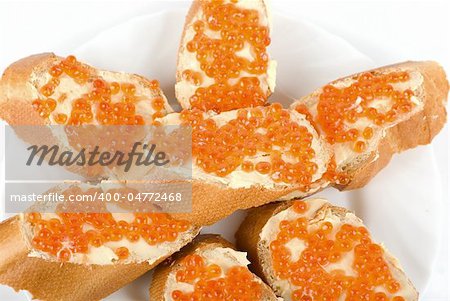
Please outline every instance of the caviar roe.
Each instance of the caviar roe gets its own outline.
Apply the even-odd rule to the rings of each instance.
[[[206,300],[231,300],[235,301],[260,300],[262,295],[261,284],[256,281],[255,278],[246,267],[238,266],[231,267],[225,273],[220,266],[213,264],[207,265],[204,259],[200,255],[194,254],[184,258],[180,264],[180,268],[176,273],[176,278],[177,282],[190,284],[194,286],[194,291],[187,293],[175,289],[171,294],[174,301],[186,301],[195,300],[199,301]]]
[[[50,80],[43,86],[39,89],[41,96],[32,103],[35,110],[39,113],[41,117],[47,119],[52,115],[53,119],[57,124],[66,125],[75,125],[92,124],[96,121],[102,125],[138,125],[151,124],[153,120],[144,120],[144,117],[136,113],[136,104],[142,100],[149,101],[156,115],[153,119],[159,118],[165,111],[165,102],[163,98],[159,97],[147,100],[143,99],[141,95],[136,95],[136,88],[134,84],[129,83],[107,82],[100,76],[95,74],[91,68],[84,64],[78,62],[74,56],[69,56],[50,68],[48,72],[51,76]],[[68,77],[74,80],[78,85],[89,85],[90,91],[79,98],[72,100],[70,116],[63,113],[53,113],[59,104],[69,101],[66,94],[63,94],[56,99],[54,97],[60,84],[60,80],[64,77]],[[151,81],[147,83],[149,88],[155,91],[159,89],[159,83],[156,81]]]
[[[274,271],[279,278],[288,281],[294,287],[291,296],[292,300],[336,300],[345,295],[345,300],[388,300],[401,301],[405,298],[396,295],[402,287],[393,276],[387,263],[384,258],[384,251],[381,246],[372,242],[368,230],[364,227],[358,227],[348,224],[336,225],[329,222],[322,222],[311,229],[308,224],[307,218],[301,217],[293,220],[284,220],[279,225],[279,232],[275,240],[270,243],[270,250]],[[347,275],[344,270],[337,268],[327,272],[325,268],[331,264],[340,263],[343,257],[350,252],[354,252],[354,258],[351,267],[355,273],[354,277]],[[297,261],[291,260],[291,252],[285,245],[293,239],[298,239],[305,243],[306,247],[302,252]],[[308,204],[303,201],[298,201],[292,206],[292,210],[302,216],[308,209]],[[381,292],[379,288],[383,288],[388,294]],[[390,299],[387,295],[394,296]]]
[[[363,153],[367,148],[368,142],[373,136],[373,127],[377,127],[394,122],[398,119],[400,115],[411,112],[415,105],[412,99],[414,93],[409,89],[401,91],[394,89],[395,84],[408,82],[411,78],[407,72],[394,72],[387,74],[366,73],[359,76],[354,83],[347,87],[337,87],[332,85],[328,85],[324,87],[317,106],[317,116],[316,121],[325,134],[328,142],[332,144],[350,142],[354,144],[353,150],[358,153]],[[378,109],[374,107],[374,100],[388,101],[388,109]],[[370,123],[365,127],[355,125],[355,123],[364,118]],[[305,107],[301,106],[297,109],[303,111]]]
[[[250,9],[243,9],[237,6],[237,1],[226,2],[222,0],[216,1],[201,1],[204,17],[192,25],[196,35],[186,45],[187,51],[195,54],[201,69],[207,77],[214,80],[214,84],[206,87],[202,87],[204,79],[201,74],[192,70],[185,70],[182,77],[192,84],[199,87],[190,98],[191,107],[205,111],[212,110],[219,112],[241,108],[259,106],[265,104],[268,92],[262,90],[260,81],[258,77],[267,73],[269,60],[266,47],[270,45],[269,28],[261,25],[259,11]],[[246,47],[250,47],[249,51],[252,55],[253,61],[238,54]],[[208,33],[212,31],[216,33],[213,39]]]
[[[204,113],[198,110],[183,111],[180,118],[183,125],[192,125],[192,152],[196,165],[208,173],[223,177],[240,168],[246,172],[256,171],[261,174],[269,175],[272,180],[279,183],[287,183],[298,184],[306,189],[313,181],[313,176],[317,173],[318,167],[314,160],[316,154],[312,147],[313,136],[306,127],[291,120],[291,113],[283,109],[280,104],[274,104],[266,107],[243,109],[238,110],[236,118],[231,120],[220,126],[211,118],[206,117]],[[260,158],[258,162],[252,162],[250,158],[262,153],[271,155]]]
[[[124,239],[134,243],[142,239],[151,246],[166,242],[173,242],[178,238],[179,234],[187,231],[190,227],[189,222],[182,220],[176,220],[167,214],[159,213],[134,213],[134,218],[132,222],[128,222],[123,220],[115,220],[111,213],[65,213],[59,212],[56,217],[49,219],[44,214],[36,213],[26,213],[26,219],[32,227],[34,235],[31,242],[34,249],[44,252],[56,257],[62,261],[68,261],[76,254],[88,254],[93,247],[100,247],[110,242],[117,242]],[[130,252],[127,247],[119,247],[114,250],[120,261],[129,258]],[[94,193],[94,191],[87,191],[85,194]]]

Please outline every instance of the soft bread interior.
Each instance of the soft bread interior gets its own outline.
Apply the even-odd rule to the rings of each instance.
[[[194,29],[194,23],[200,20],[206,22],[204,13],[201,8],[200,1],[195,0],[187,18],[179,51],[178,57],[177,76],[177,82],[175,88],[177,98],[183,108],[190,108],[190,98],[199,87],[207,87],[214,84],[214,79],[207,76],[205,72],[200,68],[200,64],[196,57],[196,53],[190,52],[186,48],[187,43],[193,39],[196,33]],[[260,25],[268,27],[271,32],[272,22],[269,10],[267,6],[267,1],[261,0],[240,0],[235,4],[238,8],[245,9],[256,10],[259,14]],[[268,95],[275,90],[276,82],[276,71],[277,63],[273,60],[269,60],[267,73],[257,76],[260,81],[260,86],[263,91],[268,91]],[[193,84],[188,80],[182,76],[182,72],[189,69],[200,73],[203,77],[203,81],[201,85],[197,86]],[[239,51],[239,56],[253,61],[255,58],[251,51],[249,45],[245,45],[243,50]],[[208,30],[204,33],[211,38],[220,38],[220,32],[216,31]],[[238,78],[255,76],[243,71]],[[233,3],[229,0],[225,0],[224,4]]]
[[[278,296],[282,297],[286,300],[291,300],[291,294],[295,287],[289,281],[279,278],[275,273],[273,268],[270,250],[270,244],[277,236],[280,231],[279,227],[281,221],[291,221],[303,217],[307,219],[308,223],[308,229],[317,229],[325,222],[330,222],[335,228],[344,224],[348,224],[358,227],[364,227],[363,222],[351,212],[343,208],[333,206],[324,199],[313,199],[305,201],[308,205],[307,211],[302,214],[295,212],[291,206],[284,208],[280,205],[281,210],[277,212],[267,221],[259,235],[259,242],[257,248],[258,258],[266,280]],[[388,297],[401,296],[408,300],[418,300],[418,293],[411,282],[404,273],[398,261],[385,248],[383,256],[390,269],[391,275],[401,284],[401,290],[394,295],[390,294],[382,287],[377,287],[377,291],[386,293]],[[348,275],[355,275],[352,265],[354,254],[354,248],[339,261],[323,267],[328,272],[338,269],[343,271]],[[297,261],[306,246],[302,240],[294,239],[287,243],[288,248],[291,253],[291,260]],[[336,232],[334,229],[334,236]]]

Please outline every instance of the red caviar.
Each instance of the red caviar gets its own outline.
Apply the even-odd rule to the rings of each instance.
[[[273,267],[276,274],[280,279],[287,280],[294,288],[291,296],[293,300],[337,300],[345,294],[347,300],[404,300],[399,296],[394,295],[400,291],[401,286],[391,273],[388,264],[384,258],[384,251],[382,247],[372,241],[366,227],[359,227],[348,224],[333,224],[329,222],[323,222],[312,227],[308,225],[308,220],[305,216],[294,219],[282,221],[279,225],[279,232],[275,240],[270,243],[270,248]],[[342,268],[325,268],[334,263],[339,263],[343,257],[353,250],[354,258],[351,267],[356,275],[348,276]],[[298,260],[292,260],[291,250],[285,245],[293,239],[299,239],[305,243],[306,247],[301,253]],[[304,214],[308,208],[308,203],[303,201],[294,202],[293,210],[300,214]],[[377,292],[381,288],[395,296],[391,299],[383,292]]]
[[[361,75],[348,87],[338,87],[331,85],[324,87],[317,107],[317,123],[324,132],[329,143],[333,144],[338,143],[351,142],[355,143],[354,152],[363,152],[366,148],[366,144],[358,139],[370,140],[373,136],[373,128],[369,127],[358,129],[355,123],[359,120],[365,118],[373,125],[377,126],[381,126],[396,120],[400,114],[408,113],[412,110],[415,104],[412,100],[414,93],[409,89],[402,91],[394,89],[395,84],[408,82],[410,78],[408,72],[393,72],[388,74],[365,73]],[[378,100],[387,101],[389,108],[384,110],[375,107],[374,100]]]
[[[238,266],[233,266],[226,271],[222,271],[221,267],[215,264],[207,265],[202,256],[195,254],[186,257],[182,260],[180,269],[176,272],[176,278],[177,282],[187,283],[194,285],[194,291],[187,293],[175,289],[171,294],[174,301],[184,301],[195,300],[199,301],[206,300],[231,300],[235,301],[260,300],[262,293],[261,284],[256,281],[255,278],[246,267]]]
[[[142,239],[150,245],[156,245],[165,242],[175,241],[180,233],[187,231],[190,227],[189,222],[182,220],[176,220],[167,214],[159,213],[136,213],[133,215],[134,219],[130,222],[122,220],[116,220],[111,213],[65,213],[59,212],[57,218],[45,219],[45,214],[35,213],[26,214],[26,219],[32,227],[34,235],[32,240],[32,244],[35,249],[53,255],[64,261],[70,260],[71,256],[76,253],[83,254],[88,254],[91,247],[99,247],[109,242],[118,241],[125,239],[131,242],[135,242]],[[129,257],[130,251],[125,247],[120,247],[114,250],[120,260],[124,260]]]
[[[59,124],[76,125],[91,124],[96,121],[102,125],[144,125],[146,122],[143,116],[136,112],[136,104],[144,99],[140,96],[136,94],[136,86],[131,83],[126,83],[108,82],[86,65],[78,62],[74,56],[70,56],[51,67],[48,71],[52,78],[46,84],[40,88],[41,97],[33,101],[33,106],[39,113],[42,118],[48,118],[52,115],[55,123]],[[72,99],[72,106],[69,117],[66,113],[57,112],[58,103],[51,97],[57,94],[61,79],[66,77],[70,78],[80,85],[89,85],[89,92],[76,99]],[[163,98],[158,97],[153,99],[145,100],[150,102],[155,113],[165,113],[165,102]],[[159,89],[159,83],[156,81],[150,81],[147,86],[153,90]],[[67,99],[67,94],[62,94],[58,99],[59,104],[63,102]],[[150,124],[153,120],[146,121]],[[56,111],[57,113],[51,114]]]
[[[266,47],[270,45],[269,27],[260,25],[261,21],[257,10],[239,8],[236,0],[229,4],[222,0],[216,1],[201,1],[204,17],[192,25],[196,35],[187,43],[186,47],[189,52],[195,53],[201,70],[210,78],[214,80],[214,84],[204,87],[199,87],[190,98],[191,107],[206,111],[211,110],[218,112],[227,111],[240,108],[264,105],[269,93],[261,88],[261,83],[258,77],[267,73],[269,60]],[[182,77],[196,86],[201,86],[204,80],[201,74],[192,70],[185,70]],[[253,60],[246,59],[239,52],[248,46]],[[218,37],[213,38],[208,34],[212,31],[218,33]]]
[[[256,171],[261,174],[267,174],[276,182],[299,184],[305,187],[311,184],[318,169],[317,165],[314,161],[315,153],[312,147],[313,136],[306,127],[300,125],[292,120],[290,112],[283,109],[278,103],[267,107],[239,110],[235,119],[231,120],[220,126],[211,118],[205,117],[204,113],[198,110],[186,110],[181,113],[182,124],[191,125],[193,129],[192,138],[192,153],[197,165],[205,171],[223,177],[240,168],[246,172]],[[271,156],[263,157],[256,162],[250,162],[250,157],[254,156],[259,152],[267,153]],[[293,159],[288,161],[286,155]]]

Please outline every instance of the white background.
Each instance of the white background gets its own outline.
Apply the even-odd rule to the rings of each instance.
[[[353,1],[322,1],[314,0],[308,1],[298,0],[294,1],[272,0],[273,10],[297,18],[308,20],[332,33],[342,37],[375,60],[377,64],[382,65],[407,60],[425,60],[430,59],[439,61],[450,74],[450,1]],[[55,1],[8,1],[0,0],[0,72],[15,60],[34,53],[49,51],[55,51],[64,56],[85,41],[95,36],[98,32],[125,21],[132,17],[151,13],[170,7],[189,7],[189,1],[147,1],[134,0],[110,1],[106,0],[74,1],[61,0]],[[444,235],[439,258],[436,263],[435,270],[427,290],[422,296],[420,300],[449,300],[448,289],[449,230],[448,232],[448,202]],[[443,182],[445,200],[449,200],[448,153],[449,132],[447,127],[432,143],[440,163],[439,167]],[[0,295],[0,300],[13,300],[14,292],[7,296]],[[127,37],[116,37],[123,40]]]

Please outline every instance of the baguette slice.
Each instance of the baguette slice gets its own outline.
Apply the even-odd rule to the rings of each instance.
[[[239,266],[252,275],[255,286],[259,289],[261,294],[259,299],[250,299],[255,301],[260,300],[268,301],[271,300],[276,301],[277,298],[268,286],[264,283],[256,276],[250,273],[246,268],[249,263],[246,258],[244,253],[236,251],[231,243],[216,235],[203,235],[196,238],[193,242],[178,253],[155,269],[150,289],[150,300],[155,301],[169,301],[173,300],[172,295],[173,291],[178,290],[185,292],[193,291],[192,285],[185,282],[177,282],[177,273],[185,270],[184,260],[195,255],[201,256],[205,264],[209,266],[214,264],[219,266],[222,270],[222,274],[220,278],[224,279],[224,274],[234,267]],[[200,296],[198,300],[211,300],[212,296]],[[209,280],[218,280],[218,276]],[[245,298],[240,293],[238,297]],[[232,287],[236,290],[240,287]],[[222,295],[223,300],[227,299]],[[247,298],[241,300],[251,300]]]
[[[77,62],[74,57],[63,58],[51,53],[43,53],[24,58],[14,63],[5,70],[1,80],[0,117],[11,125],[31,125],[70,124],[70,114],[74,111],[75,101],[81,98],[91,101],[90,106],[92,118],[84,120],[81,124],[106,124],[100,117],[100,104],[103,99],[95,97],[95,80],[102,80],[105,84],[104,89],[115,90],[111,83],[125,84],[112,94],[111,104],[125,103],[123,97],[128,96],[129,101],[133,95],[136,111],[134,117],[138,115],[142,116],[145,124],[152,124],[153,114],[160,112],[164,114],[172,111],[157,81],[147,79],[139,75],[100,70],[83,63]],[[32,102],[38,99],[45,100],[50,98],[56,100],[56,107],[48,114],[43,113],[44,119]],[[49,97],[43,94],[43,89],[53,78],[58,78],[59,83]],[[155,110],[152,106],[152,101],[156,98],[162,98],[162,110]],[[55,121],[56,114],[64,114],[68,117],[65,123]],[[57,71],[49,72],[54,65],[70,72],[63,71],[60,75]],[[108,120],[113,123],[124,125],[128,124],[122,119]],[[81,71],[87,74],[81,75],[72,69],[77,65]],[[61,68],[61,63],[67,63],[67,69]],[[134,84],[134,94],[131,88],[127,84]],[[106,91],[104,95],[111,95]]]
[[[0,82],[0,118],[6,121],[22,139],[33,145],[58,145],[62,151],[67,150],[73,150],[75,145],[79,142],[67,134],[67,128],[75,128],[79,135],[87,140],[104,137],[106,129],[119,129],[109,125],[120,125],[124,128],[130,128],[134,125],[151,125],[156,117],[160,117],[172,111],[157,81],[147,79],[142,76],[120,72],[103,71],[77,61],[75,57],[71,56],[63,58],[50,53],[43,53],[22,59],[14,63],[5,70]],[[110,167],[88,166],[81,167],[72,165],[67,169],[90,179],[96,179],[120,172],[111,170]],[[92,133],[88,138],[77,125],[87,125]],[[137,132],[135,141],[141,141]],[[129,139],[133,139],[130,134]]]
[[[358,82],[361,76],[369,75],[373,79],[365,82],[360,81],[360,86],[353,99],[347,103],[343,100],[333,100],[347,108],[351,108],[357,111],[363,108],[360,103],[364,103],[364,92],[361,86],[368,84],[376,88],[376,79],[387,75],[405,73],[410,78],[406,81],[402,81],[389,85],[401,94],[408,90],[412,93],[412,108],[403,113],[401,108],[393,110],[393,97],[376,97],[368,102],[368,106],[374,108],[380,113],[392,112],[398,114],[394,121],[385,120],[382,125],[377,125],[376,120],[358,116],[354,123],[346,122],[344,129],[348,130],[355,129],[359,131],[357,140],[366,144],[365,149],[359,153],[354,151],[355,146],[354,142],[337,142],[332,144],[332,151],[335,157],[338,172],[345,172],[349,177],[350,181],[345,185],[334,183],[336,187],[342,190],[350,190],[359,188],[365,185],[381,170],[387,165],[394,154],[423,145],[429,144],[444,126],[447,116],[446,108],[449,86],[445,72],[441,66],[434,62],[428,61],[426,62],[407,62],[376,69],[337,80],[292,104],[291,108],[301,111],[307,111],[323,139],[334,139],[327,134],[325,122],[317,122],[319,108],[327,104],[321,98],[325,89],[335,88],[342,89]],[[362,138],[366,127],[372,128],[371,138],[367,139]]]
[[[384,293],[389,298],[396,296],[404,298],[399,300],[418,300],[418,294],[412,283],[406,276],[399,263],[384,247],[373,242],[362,221],[351,212],[343,208],[334,206],[324,199],[311,199],[304,201],[292,201],[279,204],[271,204],[250,211],[236,234],[238,248],[248,252],[252,264],[251,269],[269,284],[278,296],[283,297],[285,301],[298,300],[302,297],[314,300],[319,297],[337,300],[349,295],[354,288],[355,299],[378,297],[377,292]],[[382,273],[380,272],[383,268],[387,269],[389,275],[400,287],[390,291],[390,282],[381,283],[370,285],[367,279],[375,279],[382,281]],[[281,268],[275,252],[281,252],[285,250],[288,264],[285,271]],[[329,281],[331,277],[337,280],[338,276],[351,276],[346,280],[351,285],[339,284],[347,290],[340,290],[338,282]],[[358,290],[358,280],[368,283],[368,291]],[[365,269],[357,270],[358,265],[367,264]],[[340,242],[347,242],[348,246],[341,247]],[[316,273],[315,277],[304,270]],[[309,284],[301,280],[308,279]],[[326,285],[320,281],[328,281]]]
[[[176,96],[182,108],[187,109],[194,108],[206,111],[212,110],[216,112],[230,111],[234,109],[264,105],[275,88],[276,76],[276,62],[270,59],[266,48],[270,43],[271,19],[266,1],[262,0],[216,1],[210,1],[194,0],[187,16],[178,53]],[[257,71],[260,64],[263,70]],[[213,46],[207,50],[209,44]]]
[[[133,213],[114,213],[123,211],[112,211],[112,215],[104,213],[89,214],[78,211],[71,213],[51,213],[48,208],[42,207],[39,215],[35,212],[17,215],[0,224],[0,283],[10,286],[16,290],[26,290],[35,298],[43,301],[64,300],[72,301],[99,300],[104,298],[142,275],[190,242],[200,232],[199,228],[188,224],[186,230],[179,231],[174,239],[163,240],[150,244],[149,237],[159,237],[163,233],[147,224],[150,218],[162,228],[168,228],[152,217],[161,219],[161,214],[140,215],[140,224],[138,224],[138,216]],[[119,193],[119,190],[111,191],[87,184],[82,186],[72,186],[64,189],[56,188],[51,191],[66,195],[87,195],[97,192]],[[80,228],[68,225],[82,220],[81,226],[84,236],[70,234]],[[96,215],[99,221],[105,221],[102,225],[85,219],[90,215]],[[131,227],[140,229],[137,238],[131,238],[133,234]],[[123,238],[108,238],[105,233],[112,235],[119,235]],[[151,232],[144,235],[144,227],[150,228]],[[142,224],[144,216],[147,220]],[[127,255],[123,256],[124,248]],[[98,243],[91,238],[97,238]]]
[[[348,296],[354,288],[355,298],[383,298],[375,293],[380,292],[386,294],[389,299],[395,296],[403,298],[393,300],[418,300],[418,294],[412,283],[406,276],[399,263],[382,245],[378,245],[372,241],[369,233],[360,219],[346,209],[334,206],[324,199],[313,199],[304,201],[294,201],[277,204],[271,204],[250,211],[236,234],[238,248],[248,252],[252,264],[251,269],[269,284],[278,296],[282,297],[286,300],[309,300],[313,300],[327,297],[335,301]],[[389,274],[399,286],[390,292],[390,283],[370,285],[368,291],[358,290],[357,280],[365,281],[368,285],[367,279],[378,279],[382,282],[382,269],[387,269]],[[283,271],[278,260],[277,251],[280,255],[284,249],[288,264],[285,268],[290,272],[282,275]],[[336,279],[343,276],[351,276],[346,280],[351,286],[339,283],[348,290],[340,290],[337,282],[329,282],[331,277]],[[366,269],[359,271],[356,267],[367,264]],[[313,275],[306,271],[320,271]],[[346,227],[347,234],[341,231]],[[307,278],[307,283],[301,280]],[[349,245],[345,246],[346,240]]]

